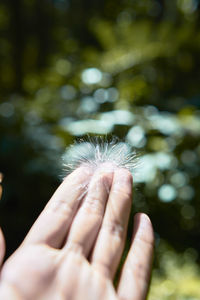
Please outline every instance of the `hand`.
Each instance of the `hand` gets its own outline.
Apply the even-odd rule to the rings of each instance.
[[[5,263],[2,267],[0,285],[0,299],[55,300],[73,299],[78,300],[103,300],[142,300],[146,298],[149,283],[152,261],[154,238],[151,222],[145,214],[136,214],[134,225],[132,244],[122,270],[121,276],[117,290],[113,287],[113,279],[120,261],[126,238],[127,226],[132,203],[132,177],[127,169],[111,168],[104,164],[95,171],[88,167],[80,167],[67,177],[56,191],[33,226],[22,244],[17,250]],[[0,245],[4,247],[2,234]]]

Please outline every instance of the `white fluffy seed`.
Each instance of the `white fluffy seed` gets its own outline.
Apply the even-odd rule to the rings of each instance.
[[[87,140],[80,140],[75,142],[74,144],[67,148],[63,156],[64,172],[65,176],[72,172],[77,168],[82,165],[88,165],[92,168],[96,169],[104,163],[110,163],[111,168],[115,167],[126,168],[134,175],[136,169],[138,165],[138,156],[135,151],[132,150],[131,146],[124,142],[119,141],[116,137],[109,141],[102,137],[88,137]],[[107,166],[110,164],[106,164]]]

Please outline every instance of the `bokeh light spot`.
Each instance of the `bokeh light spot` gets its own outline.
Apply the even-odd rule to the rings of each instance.
[[[181,210],[181,212],[182,216],[186,219],[192,219],[195,215],[195,209],[190,205],[184,205]]]
[[[98,110],[99,104],[95,102],[94,98],[87,96],[89,97],[84,97],[81,99],[80,110],[81,111],[88,113],[96,112]]]
[[[182,187],[179,191],[179,197],[184,200],[190,200],[194,197],[195,193],[195,192],[192,186],[187,185],[187,186]]]
[[[175,157],[171,154],[169,154],[165,152],[157,152],[154,157],[156,166],[161,170],[166,170],[171,168],[171,167],[175,168],[177,165],[177,161]]]
[[[171,183],[178,188],[183,186],[188,182],[188,178],[187,174],[186,174],[182,172],[177,172],[173,174],[170,178]]]
[[[151,124],[152,128],[156,129],[162,133],[166,135],[170,135],[172,134],[176,136],[181,136],[183,135],[183,131],[176,117],[175,118],[172,114],[165,112],[164,113],[149,115],[149,117],[148,117],[151,122]]]
[[[132,124],[134,120],[134,116],[131,112],[124,110],[113,110],[115,111],[106,112],[101,114],[101,120],[106,121],[113,125],[117,124],[118,125],[132,125]]]
[[[198,6],[198,1],[196,0],[178,0],[177,3],[178,6],[184,13],[189,14],[193,13],[197,8]]]
[[[140,168],[138,168],[135,179],[134,178],[135,182],[148,182],[146,183],[153,181],[156,175],[156,167],[154,162],[153,155],[149,154],[147,154],[140,157],[139,162]]]
[[[60,59],[56,62],[56,66],[55,66],[57,73],[59,73],[61,75],[65,76],[69,73],[71,69],[71,65],[69,61],[65,59]]]
[[[13,104],[5,102],[5,103],[0,104],[0,115],[4,117],[8,117],[6,118],[11,117],[14,113],[14,109]]]
[[[145,131],[144,130],[141,126],[135,126],[133,127],[132,127],[129,131],[127,135],[127,140],[131,145],[136,147],[139,148],[143,147],[146,143]]]
[[[185,165],[189,165],[189,166],[194,164],[195,163],[197,158],[195,152],[190,150],[186,150],[182,152],[181,156],[181,160]]]
[[[158,191],[158,195],[161,201],[164,202],[170,202],[174,200],[176,198],[177,194],[176,190],[172,185],[168,184],[165,184],[161,186]]]
[[[99,69],[95,68],[89,68],[85,70],[82,73],[82,81],[86,84],[96,84],[100,82],[102,78],[102,73]]]
[[[113,127],[111,123],[101,120],[87,120],[87,119],[85,120],[70,122],[68,125],[67,123],[64,129],[65,129],[72,134],[76,136],[83,135],[88,133],[105,134],[109,133],[111,132]]]
[[[97,101],[95,102],[102,103],[106,103],[104,102],[108,101],[108,93],[106,89],[100,88],[102,89],[97,89],[94,94],[94,99]]]
[[[75,98],[76,94],[77,93],[75,88],[71,85],[64,85],[66,86],[62,86],[60,89],[60,91],[61,97],[65,100],[71,100]]]

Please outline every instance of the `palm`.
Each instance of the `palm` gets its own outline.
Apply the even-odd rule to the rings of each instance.
[[[85,299],[117,299],[117,297],[111,281],[96,270],[95,270],[81,254],[74,251],[60,251],[51,249],[44,245],[34,245],[25,247],[16,252],[5,265],[2,271],[2,281],[9,282],[11,287],[17,287],[20,296],[24,299],[43,299],[41,300],[50,299],[54,300],[63,299],[81,299],[81,295],[85,295]],[[91,291],[92,290],[94,294],[92,298]],[[23,282],[21,278],[27,279]],[[57,262],[52,265],[52,261]]]
[[[128,221],[131,205],[132,180],[129,171],[118,169],[109,173],[101,170],[96,171],[94,175],[91,170],[80,168],[70,175],[58,189],[32,228],[22,245],[8,260],[2,268],[1,284],[16,293],[16,299],[47,299],[58,300],[65,299],[76,300],[85,299],[90,300],[110,299],[114,300],[121,299],[141,300],[145,299],[149,280],[153,247],[153,233],[150,221],[147,216],[139,214],[136,219],[132,246],[123,268],[118,291],[114,288],[112,282],[121,257],[125,240]],[[85,192],[85,188],[88,184],[87,195]],[[66,197],[71,190],[70,196]]]

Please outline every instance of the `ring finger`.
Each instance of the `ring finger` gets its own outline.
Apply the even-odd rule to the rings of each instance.
[[[127,229],[128,221],[132,203],[132,177],[131,173],[127,170],[123,169],[117,169],[114,175],[112,187],[107,205],[104,219],[92,255],[91,261],[94,267],[98,269],[99,271],[112,278],[113,278],[120,260],[124,246]]]

